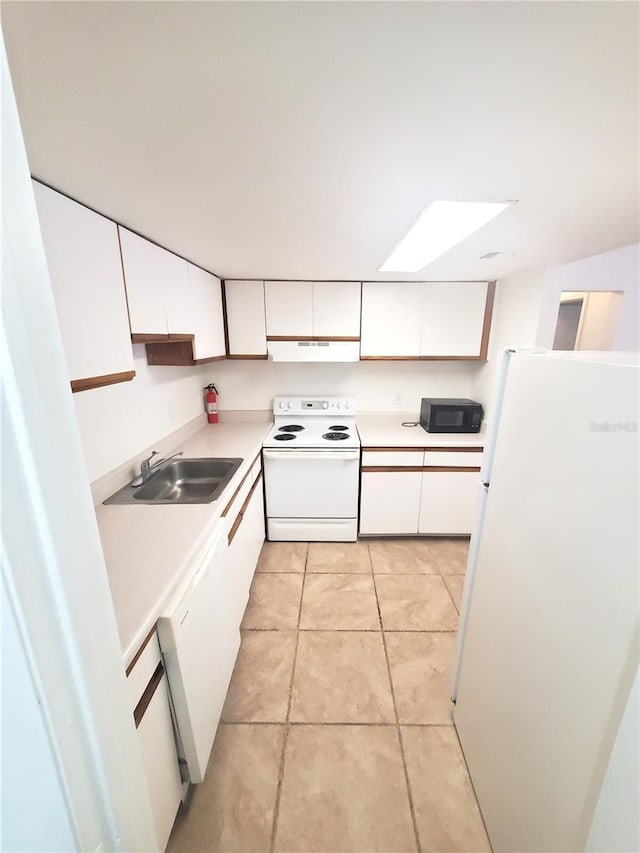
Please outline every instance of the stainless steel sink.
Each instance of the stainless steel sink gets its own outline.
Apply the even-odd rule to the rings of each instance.
[[[161,466],[140,486],[134,487],[129,484],[104,501],[105,504],[200,504],[213,502],[217,499],[243,462],[243,458],[175,458]]]

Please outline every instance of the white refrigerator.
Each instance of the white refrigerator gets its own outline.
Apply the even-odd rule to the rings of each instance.
[[[469,553],[453,682],[454,720],[494,851],[523,851],[638,850],[638,723],[633,718],[633,686],[639,663],[639,371],[637,354],[508,350],[503,353],[494,394],[495,410],[490,426],[479,488],[481,496]]]

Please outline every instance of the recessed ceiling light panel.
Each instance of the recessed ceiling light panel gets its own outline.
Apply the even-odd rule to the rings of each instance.
[[[470,202],[435,200],[423,211],[417,221],[378,270],[380,272],[417,272],[509,207],[513,202]]]

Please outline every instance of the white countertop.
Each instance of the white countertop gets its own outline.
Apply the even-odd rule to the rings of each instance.
[[[96,514],[105,557],[125,666],[129,663],[184,577],[189,567],[189,561],[213,527],[260,450],[263,439],[273,424],[265,422],[229,422],[206,426],[175,449],[184,451],[185,457],[243,457],[243,463],[219,499],[210,504],[192,505],[98,505]]]
[[[362,447],[402,447],[413,448],[436,447],[456,447],[483,446],[485,438],[484,425],[482,431],[474,434],[464,433],[428,433],[419,425],[415,427],[403,427],[401,422],[417,422],[420,416],[416,413],[370,413],[358,415],[356,421]]]

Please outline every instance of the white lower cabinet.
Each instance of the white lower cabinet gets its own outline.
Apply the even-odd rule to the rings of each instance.
[[[165,850],[181,799],[181,780],[171,718],[166,674],[162,671],[162,676],[137,728],[157,838],[160,850]]]
[[[392,472],[363,472],[361,482],[360,533],[364,535],[379,534],[416,534],[418,530],[422,473],[413,471],[396,471]]]
[[[398,448],[363,450],[362,461],[359,531],[361,535],[470,535],[473,527],[481,461],[481,448],[465,449],[447,448],[406,450]]]
[[[449,470],[445,472],[425,472],[421,475],[422,479],[418,532],[422,534],[441,535],[471,534],[478,491],[479,474],[475,472]]]
[[[127,672],[127,683],[144,769],[159,849],[165,850],[182,797],[182,784],[170,707],[170,700],[167,678],[161,658],[157,635],[153,632]]]

